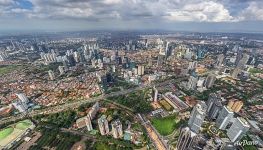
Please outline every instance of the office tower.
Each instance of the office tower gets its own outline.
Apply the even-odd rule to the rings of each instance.
[[[192,149],[197,141],[198,138],[196,133],[192,132],[189,128],[190,127],[184,127],[186,128],[182,128],[180,131],[178,141],[176,146],[177,150],[185,150]]]
[[[158,90],[154,85],[153,90],[153,101],[156,102],[157,102],[158,98]]]
[[[188,123],[189,128],[190,128],[193,132],[198,133],[201,127],[201,126],[203,123],[206,113],[207,105],[206,106],[205,102],[201,101],[197,103],[193,109],[190,116]]]
[[[109,133],[109,127],[108,122],[105,115],[102,115],[98,120],[98,124],[101,135],[105,135]]]
[[[198,79],[192,76],[190,76],[188,82],[187,87],[185,87],[189,90],[195,90],[195,89],[197,85]]]
[[[216,120],[216,125],[219,129],[224,130],[226,129],[226,127],[232,119],[234,115],[234,113],[225,106],[224,106],[220,112]]]
[[[93,129],[90,116],[88,114],[87,116],[80,118],[76,120],[76,124],[78,128],[82,128],[86,126],[88,131],[94,130]]]
[[[64,68],[64,66],[59,66],[58,69],[60,73],[60,75],[63,75],[65,73]]]
[[[100,109],[99,104],[97,101],[92,107],[89,112],[88,115],[90,116],[91,120],[94,119],[94,118],[96,115],[99,109]]]
[[[116,120],[111,123],[112,129],[112,133],[114,138],[119,138],[123,137],[122,125],[119,119],[117,120]]]
[[[53,71],[51,70],[48,71],[48,72],[50,80],[54,80],[55,79],[55,75]]]
[[[211,88],[213,86],[216,79],[216,76],[213,74],[209,74],[211,75],[208,75],[205,81],[205,84],[206,88]]]
[[[218,68],[222,66],[224,59],[224,54],[220,54],[219,56],[218,54],[217,60],[215,66]]]
[[[21,101],[21,102],[25,103],[28,103],[29,101],[29,100],[24,93],[20,93],[16,94],[17,96]]]
[[[248,123],[244,118],[238,117],[237,117],[231,126],[227,131],[227,135],[231,141],[231,142],[235,142],[240,140],[246,133],[249,129],[250,127]]]

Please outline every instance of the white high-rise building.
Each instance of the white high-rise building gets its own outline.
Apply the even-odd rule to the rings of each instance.
[[[211,88],[213,86],[216,79],[216,76],[213,74],[209,74],[211,75],[208,75],[205,81],[205,84],[206,88]]]
[[[60,73],[60,75],[63,75],[65,73],[64,68],[64,66],[59,66],[58,69]]]
[[[216,125],[219,129],[224,130],[225,130],[227,125],[229,124],[232,119],[234,115],[234,113],[225,106],[224,106],[220,112],[219,115],[216,120]]]
[[[82,128],[86,126],[88,131],[94,130],[93,129],[90,116],[88,114],[87,116],[80,118],[76,120],[76,124],[78,128]]]
[[[157,102],[158,98],[158,90],[155,86],[153,89],[153,101],[156,102]]]
[[[237,117],[231,126],[227,131],[227,135],[231,141],[231,142],[235,142],[240,140],[245,134],[248,130],[249,130],[250,126],[247,121],[243,118],[239,117]]]
[[[114,138],[119,138],[123,137],[123,134],[122,125],[120,121],[121,120],[116,120],[111,123],[112,129],[112,133]]]
[[[97,101],[92,107],[88,114],[90,116],[91,120],[94,119],[94,118],[99,110],[100,109],[99,104]]]
[[[188,81],[187,88],[189,90],[195,90],[195,89],[197,85],[198,79],[192,76],[190,76]]]
[[[54,80],[55,79],[55,75],[53,71],[51,70],[48,71],[48,72],[50,80]]]
[[[17,97],[22,101],[20,102],[27,103],[29,102],[29,100],[25,94],[23,93],[19,93],[15,94],[17,95]]]
[[[101,135],[105,135],[109,133],[109,127],[108,122],[105,115],[102,115],[98,120],[98,124]]]
[[[187,150],[193,148],[193,147],[196,142],[198,138],[197,139],[197,134],[193,132],[188,128],[190,127],[184,127],[186,128],[182,128],[180,131],[180,132],[177,144],[176,146],[177,150]]]
[[[201,101],[197,103],[193,109],[190,116],[188,123],[188,125],[191,130],[192,131],[196,133],[199,133],[200,128],[201,130],[201,125],[202,125],[206,114],[207,104],[206,106],[205,102]]]

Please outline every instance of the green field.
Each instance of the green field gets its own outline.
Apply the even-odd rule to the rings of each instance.
[[[23,120],[25,121],[21,121],[16,124],[16,128],[22,130],[24,130],[31,126],[32,124],[30,120]]]
[[[251,68],[250,67],[249,72],[253,74],[256,73],[263,73],[263,70],[255,68]]]
[[[155,118],[151,119],[151,121],[153,125],[160,134],[164,136],[168,135],[173,133],[173,132],[178,126],[178,120],[176,119],[176,115],[172,115],[162,118]]]
[[[10,65],[6,66],[0,66],[0,75],[3,75],[11,72],[19,68],[19,66],[15,65]]]
[[[5,129],[1,131],[0,132],[0,141],[4,139],[11,134],[14,130],[14,128],[10,127]]]

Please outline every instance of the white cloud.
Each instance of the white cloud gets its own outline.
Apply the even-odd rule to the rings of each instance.
[[[230,14],[229,12],[222,4],[211,1],[207,2],[204,2],[192,4],[187,4],[180,10],[172,10],[169,12],[168,13],[169,15],[164,17],[167,18],[168,20],[177,21],[197,21],[216,22],[220,22],[233,21],[234,19]]]
[[[239,18],[239,20],[259,20],[263,21],[263,2],[250,2],[248,7],[245,10],[241,11],[240,15],[238,16]]]
[[[111,21],[115,19],[120,20],[130,20],[143,21],[146,19],[152,19],[152,21],[162,21],[167,20],[173,22],[193,21],[196,22],[229,22],[245,20],[263,20],[263,6],[261,1],[255,1],[249,2],[249,5],[242,11],[235,15],[231,14],[230,0],[221,0],[223,1],[215,0],[29,0],[33,5],[33,10],[28,10],[23,8],[13,7],[19,1],[11,0],[0,0],[0,14],[10,16],[19,14],[31,18],[62,19],[66,18],[75,19],[73,18],[89,20],[109,20]],[[239,0],[234,0],[236,1],[242,2]]]

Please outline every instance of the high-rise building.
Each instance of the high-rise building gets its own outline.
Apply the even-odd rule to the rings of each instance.
[[[208,98],[207,103],[206,101],[207,107],[207,112],[209,112],[212,107],[212,106],[214,103],[214,102],[219,100],[220,98],[221,100],[221,96],[220,95],[215,93],[211,93]]]
[[[158,90],[155,86],[153,89],[153,101],[156,102],[157,102],[158,98]]]
[[[94,119],[94,118],[99,110],[100,106],[99,108],[99,104],[97,101],[92,107],[89,112],[88,115],[90,116],[91,120]]]
[[[186,128],[182,128],[180,131],[180,132],[177,144],[176,146],[177,150],[189,150],[193,148],[198,138],[196,133],[192,132],[189,128],[190,127],[184,127]]]
[[[123,133],[121,121],[119,120],[120,119],[116,120],[111,123],[112,129],[112,133],[114,138],[119,138],[123,137]]]
[[[90,116],[88,114],[87,116],[80,118],[76,120],[76,124],[78,128],[82,128],[86,126],[88,131],[94,130],[93,129]]]
[[[15,110],[16,108],[19,112],[24,113],[26,112],[28,108],[27,104],[21,101],[18,101],[11,104],[15,107]]]
[[[187,89],[190,90],[195,90],[195,89],[197,85],[198,79],[192,76],[190,76],[187,84]]]
[[[190,116],[188,123],[189,128],[193,131],[193,132],[198,133],[201,128],[201,126],[203,123],[206,113],[207,105],[206,106],[205,102],[201,101],[197,103],[193,109]]]
[[[242,60],[241,58],[237,65],[237,68],[243,69],[245,66],[249,59],[249,55],[247,54],[243,54]]]
[[[208,75],[205,81],[205,84],[206,88],[211,88],[213,86],[216,79],[216,76],[213,74],[209,74],[211,75]]]
[[[50,80],[54,80],[55,79],[55,75],[53,71],[51,70],[49,70],[48,73]]]
[[[240,140],[245,134],[248,130],[249,130],[250,126],[247,121],[243,118],[239,117],[237,117],[231,126],[227,131],[227,135],[231,141],[231,142],[235,142]]]
[[[144,66],[142,65],[138,65],[137,68],[138,75],[144,75]]]
[[[59,66],[58,69],[60,73],[60,75],[63,75],[65,73],[64,68],[64,66]]]
[[[220,67],[222,66],[224,59],[224,54],[220,54],[219,56],[218,54],[217,60],[215,66],[219,68]]]
[[[29,101],[29,100],[24,93],[18,93],[16,94],[17,96],[21,101],[21,102],[26,103],[30,102]]]
[[[233,111],[233,112],[238,113],[241,109],[243,105],[243,102],[238,100],[230,99],[232,100],[229,100],[227,107]]]
[[[243,105],[243,102],[241,101],[235,101],[235,102],[232,108],[231,109],[236,113],[238,113],[241,109]]]
[[[192,61],[194,62],[189,62],[188,70],[192,70],[196,68],[198,64],[197,61]]]
[[[216,125],[219,129],[224,130],[225,130],[227,126],[230,122],[234,116],[234,113],[225,106],[224,106],[220,112],[216,120]]]
[[[109,133],[109,127],[108,122],[105,115],[102,115],[98,120],[98,124],[101,135],[105,135]]]

